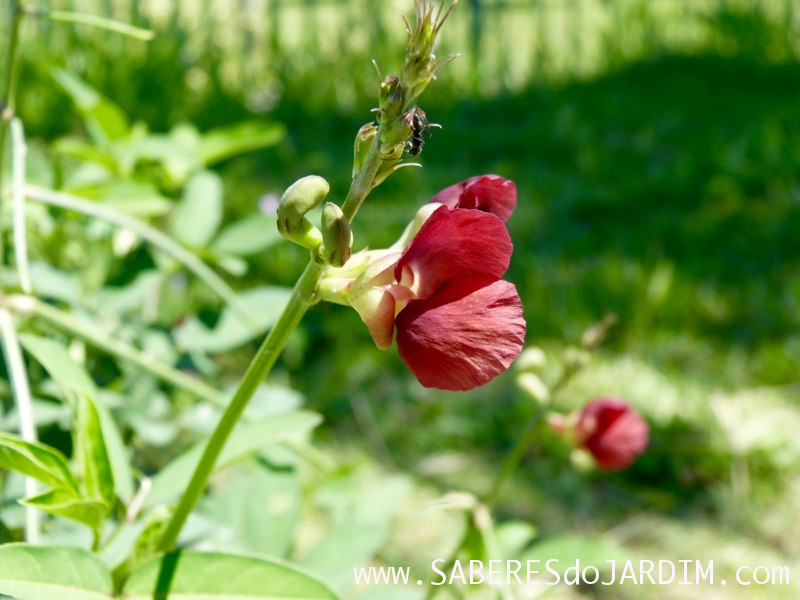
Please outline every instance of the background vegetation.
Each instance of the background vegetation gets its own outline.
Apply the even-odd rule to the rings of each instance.
[[[502,543],[515,556],[564,552],[574,542],[582,555],[712,560],[729,578],[740,564],[798,566],[800,330],[800,7],[791,0],[462,0],[445,30],[440,53],[463,52],[422,98],[427,117],[443,126],[425,146],[422,170],[403,169],[375,192],[355,223],[356,246],[391,244],[416,209],[440,188],[472,175],[493,172],[517,181],[520,206],[509,224],[516,251],[508,277],[519,288],[528,324],[527,343],[545,349],[553,372],[565,348],[578,343],[584,330],[610,312],[620,320],[596,358],[560,392],[559,409],[569,410],[596,396],[623,396],[647,417],[653,437],[648,452],[628,471],[604,476],[576,466],[563,442],[544,428],[499,506]],[[23,23],[18,109],[29,144],[28,182],[66,190],[147,220],[198,252],[235,288],[266,329],[307,258],[302,250],[280,242],[265,217],[286,185],[309,172],[325,176],[340,199],[349,185],[353,134],[368,119],[379,82],[368,60],[375,57],[384,73],[398,67],[405,37],[399,13],[412,11],[408,2],[358,0],[212,0],[179,2],[75,0],[52,5],[112,17],[157,31],[150,43],[44,19]],[[414,381],[394,351],[377,351],[354,311],[319,305],[296,333],[255,410],[281,412],[304,405],[326,419],[299,455],[277,445],[219,476],[184,538],[206,547],[246,549],[296,559],[351,598],[413,598],[418,589],[352,588],[351,567],[358,564],[425,565],[452,550],[463,524],[458,514],[442,507],[441,496],[452,489],[485,494],[506,453],[538,407],[509,373],[466,395],[425,390]],[[258,342],[229,324],[233,317],[206,285],[137,236],[71,212],[29,207],[28,230],[34,291],[42,299],[227,391],[238,380]],[[85,364],[117,419],[139,474],[152,474],[213,425],[216,409],[40,319],[24,327],[70,346],[72,357]],[[69,421],[45,372],[30,366],[41,437],[69,453]],[[551,589],[552,597],[663,598],[746,597],[731,587]],[[19,538],[21,479],[4,479],[2,521],[6,539]],[[225,151],[197,156],[198,134],[241,122],[250,129],[227,131]],[[81,531],[55,520],[45,527],[46,540],[80,539]],[[747,589],[747,597],[792,598],[797,594],[788,586]],[[3,386],[4,428],[18,427],[8,386]],[[17,285],[11,270],[2,274],[7,292]],[[212,192],[195,202],[192,184]],[[250,228],[219,236],[246,219]],[[15,254],[7,234],[5,256]]]

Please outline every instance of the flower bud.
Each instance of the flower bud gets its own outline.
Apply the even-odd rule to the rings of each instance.
[[[649,432],[647,424],[641,416],[622,400],[607,398],[601,398],[589,402],[578,415],[574,431],[576,445],[589,451],[600,469],[608,471],[624,469],[630,465],[645,449],[648,443]]]
[[[532,346],[527,348],[521,353],[516,362],[516,368],[522,371],[540,372],[545,368],[547,361],[547,357],[544,351],[538,347]]]
[[[322,236],[323,244],[320,248],[320,256],[325,263],[337,267],[342,267],[350,257],[352,244],[352,234],[350,225],[339,206],[328,201],[323,208],[322,219]]]
[[[405,106],[406,100],[403,95],[399,86],[400,80],[396,75],[389,74],[380,84],[379,99],[379,105],[382,111],[389,114],[397,114],[401,112]]]
[[[362,126],[359,130],[355,139],[354,148],[354,163],[352,177],[355,178],[357,174],[361,169],[369,152],[370,147],[376,135],[378,128],[372,121]]]
[[[317,248],[322,242],[322,234],[304,217],[308,212],[319,206],[328,194],[330,187],[326,180],[319,176],[311,175],[302,178],[293,183],[284,193],[279,203],[277,224],[279,232],[288,239],[304,247],[311,249]]]

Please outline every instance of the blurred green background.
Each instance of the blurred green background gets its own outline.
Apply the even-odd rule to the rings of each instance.
[[[355,223],[356,247],[389,245],[419,207],[441,188],[476,174],[497,173],[517,182],[520,206],[508,225],[516,248],[508,276],[519,288],[528,325],[527,343],[544,348],[553,366],[589,325],[614,312],[620,321],[597,356],[562,392],[559,408],[566,411],[600,395],[624,397],[648,418],[652,445],[631,469],[609,476],[574,467],[563,441],[543,430],[498,509],[497,519],[534,523],[541,541],[572,534],[624,546],[633,557],[714,559],[720,570],[741,564],[800,565],[800,437],[800,31],[800,4],[791,0],[461,0],[444,30],[439,53],[461,52],[419,102],[431,121],[441,124],[421,154],[422,169],[403,169],[374,191]],[[412,12],[411,1],[339,0],[75,0],[51,6],[116,18],[157,32],[149,43],[78,25],[31,19],[24,21],[18,107],[31,146],[30,178],[44,185],[80,190],[104,179],[65,140],[88,140],[86,124],[57,68],[81,79],[150,131],[163,134],[186,122],[202,132],[245,120],[275,125],[276,145],[218,161],[224,192],[223,226],[255,214],[298,177],[315,172],[332,182],[332,198],[343,199],[350,180],[353,135],[374,107],[378,80],[370,61],[374,57],[384,74],[400,67],[405,35],[399,14]],[[456,488],[483,494],[537,406],[516,384],[513,370],[473,393],[455,394],[422,389],[395,353],[376,350],[354,310],[321,304],[308,315],[275,370],[274,381],[298,392],[327,419],[315,438],[355,489],[397,499],[399,508],[381,516],[387,526],[358,548],[379,564],[424,563],[455,537],[451,521],[424,509],[437,495]],[[133,304],[122,318],[132,340],[164,342],[178,366],[203,372],[221,387],[234,384],[254,351],[256,340],[221,352],[193,352],[174,343],[175,331],[191,316],[213,328],[221,305],[201,284],[169,272],[156,309],[141,311],[135,289],[142,273],[167,269],[141,245],[120,255],[109,232],[53,215],[29,226],[34,261],[68,274],[78,288],[71,310],[101,308],[100,290],[131,291]],[[308,256],[296,247],[275,242],[222,274],[235,289],[292,285]],[[550,595],[614,598],[797,597],[789,586],[739,590],[688,586],[678,589],[558,589]],[[94,378],[125,396],[138,381],[110,359],[89,354]],[[127,177],[173,205],[181,198],[182,181],[142,168]],[[188,401],[174,398],[152,421],[179,422]],[[143,445],[137,448],[144,471],[164,460]],[[337,488],[317,503],[335,513]],[[150,222],[168,227],[170,211],[152,213]],[[128,423],[131,445],[142,442],[137,425]],[[186,432],[169,438],[164,449],[185,443]],[[297,542],[295,558],[312,542]],[[133,193],[127,209],[137,212]]]

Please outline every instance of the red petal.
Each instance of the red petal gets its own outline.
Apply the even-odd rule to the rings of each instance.
[[[498,280],[507,270],[513,247],[508,233],[502,221],[493,215],[473,210],[451,210],[443,205],[431,215],[406,249],[395,267],[394,276],[399,283],[402,279],[404,268],[410,267],[414,275],[414,289],[418,297],[427,297],[443,283],[452,277],[470,275],[486,275]]]
[[[428,298],[411,301],[396,317],[398,350],[401,357],[423,386],[449,390],[464,391],[483,385],[507,369],[522,349],[526,327],[522,314],[522,305],[514,285],[505,281],[483,276],[465,276],[451,279]]]
[[[476,209],[494,214],[506,222],[515,209],[517,202],[517,195],[515,182],[496,175],[484,175],[471,178],[444,189],[435,195],[431,201],[443,204],[451,208],[465,208]]]

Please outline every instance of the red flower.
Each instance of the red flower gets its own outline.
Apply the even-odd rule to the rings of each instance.
[[[506,370],[521,351],[526,328],[520,300],[514,285],[501,279],[508,267],[513,246],[504,224],[496,215],[478,210],[451,209],[441,205],[428,218],[403,252],[384,255],[372,262],[353,284],[349,299],[367,325],[377,345],[382,348],[389,348],[396,326],[398,353],[423,386],[451,390],[465,391],[484,384]]]
[[[617,399],[601,398],[589,402],[579,414],[575,430],[577,445],[588,450],[592,455],[600,468],[608,471],[624,469],[634,462],[637,457],[643,453],[648,443],[649,430],[645,420],[625,402]]]
[[[505,222],[512,214],[516,206],[517,200],[516,187],[513,181],[505,179],[499,176],[492,174],[473,177],[442,190],[433,197],[430,202],[440,203],[451,208],[463,208],[476,209],[494,214]]]

